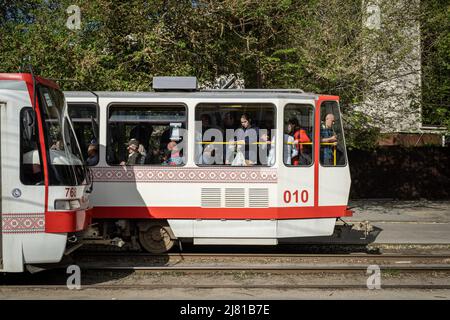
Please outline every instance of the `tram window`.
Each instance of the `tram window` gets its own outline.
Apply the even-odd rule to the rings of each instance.
[[[313,149],[314,131],[314,110],[313,106],[304,104],[287,104],[284,110],[284,118],[283,161],[286,166],[310,166],[313,162]]]
[[[87,166],[94,166],[98,164],[99,158],[99,149],[98,108],[96,104],[82,104],[68,103],[68,109],[69,115],[72,121],[75,132],[83,155],[83,159],[86,159]]]
[[[186,145],[185,145],[187,133],[186,126],[187,115],[185,106],[177,105],[113,105],[109,108],[108,125],[108,133],[107,152],[106,159],[108,164],[113,165],[162,165],[181,166],[186,163]]]
[[[274,104],[260,104],[256,103],[240,104],[229,104],[200,104],[196,106],[195,117],[195,163],[198,165],[209,165],[250,166],[254,165],[267,166],[272,166],[275,162],[275,136],[276,110]]]
[[[44,178],[39,149],[39,142],[37,133],[38,131],[36,123],[36,117],[34,116],[34,112],[32,108],[22,108],[20,115],[20,158],[20,176],[21,182],[25,185],[44,185]]]
[[[321,117],[320,142],[320,163],[324,166],[346,166],[346,152],[341,117],[338,103],[335,101],[326,101],[322,102],[320,111]]]

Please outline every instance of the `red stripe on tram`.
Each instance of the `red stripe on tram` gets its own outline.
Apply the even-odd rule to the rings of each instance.
[[[24,75],[27,85],[29,94],[30,94],[31,103],[35,109],[36,115],[36,119],[38,123],[38,128],[39,142],[42,158],[42,162],[43,162],[42,166],[44,174],[45,198],[45,213],[49,212],[48,211],[48,189],[49,185],[48,176],[47,153],[46,154],[45,140],[42,119],[38,101],[36,93],[36,102],[34,99],[35,93],[33,89],[33,80],[31,75]],[[36,85],[38,82],[36,79]]]
[[[94,207],[93,218],[112,219],[112,218],[131,219],[256,219],[300,219],[323,218],[334,218],[348,216],[347,208],[344,204],[343,206],[303,207],[282,207],[260,208],[213,208],[191,207],[155,207],[133,206],[102,206]]]

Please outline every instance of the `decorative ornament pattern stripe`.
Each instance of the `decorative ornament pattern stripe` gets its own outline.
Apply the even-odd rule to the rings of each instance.
[[[5,234],[18,234],[37,233],[41,233],[45,232],[45,213],[2,213],[2,232]]]
[[[277,170],[268,168],[207,168],[209,169],[201,168],[159,167],[97,167],[92,168],[95,182],[128,182],[151,183],[169,183],[173,182],[180,183],[193,183],[197,182],[202,183],[277,183]]]

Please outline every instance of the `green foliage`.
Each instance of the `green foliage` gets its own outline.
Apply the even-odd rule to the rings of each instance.
[[[439,125],[445,125],[450,131],[450,24],[450,2],[447,0],[422,0],[421,4],[423,13],[421,17],[422,39],[422,67],[423,71],[422,80],[422,97],[424,120],[424,124]]]
[[[380,136],[380,129],[370,124],[370,120],[368,116],[362,112],[353,110],[352,112],[348,112],[345,118],[344,127],[346,134],[345,136],[347,148],[350,149],[372,150],[377,146],[378,139]]]
[[[37,73],[45,77],[78,79],[93,90],[148,90],[154,75],[196,75],[200,82],[211,81],[222,74],[241,73],[248,88],[301,88],[307,91],[340,95],[348,130],[349,146],[367,148],[376,140],[377,131],[362,114],[354,112],[352,106],[362,104],[365,90],[380,81],[379,65],[370,65],[370,61],[382,61],[382,66],[394,69],[411,49],[399,46],[408,35],[401,31],[410,24],[413,16],[426,22],[424,40],[433,49],[426,53],[425,76],[428,91],[423,96],[429,105],[439,105],[429,114],[450,124],[448,104],[449,79],[448,75],[450,42],[448,32],[449,4],[444,0],[428,0],[418,13],[413,1],[395,2],[384,0],[378,1],[385,13],[382,30],[367,30],[363,25],[365,14],[360,0],[312,0],[304,1],[242,0],[198,1],[195,7],[190,1],[160,0],[151,1],[137,0],[127,2],[100,0],[50,0],[12,1],[0,0],[0,72],[16,72],[28,56]],[[65,26],[69,15],[65,9],[74,4],[81,8],[81,30],[70,30]],[[83,89],[72,83],[64,89]]]

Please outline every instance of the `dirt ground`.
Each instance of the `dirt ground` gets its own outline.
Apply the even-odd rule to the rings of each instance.
[[[281,274],[237,272],[214,274],[197,274],[146,272],[98,272],[90,271],[82,274],[81,290],[70,290],[66,287],[61,273],[57,274],[51,273],[34,278],[31,285],[14,285],[14,280],[0,287],[0,299],[153,299],[279,299],[283,300],[294,299],[450,299],[450,289],[391,289],[396,285],[445,285],[450,286],[450,273],[405,274],[394,272],[383,271],[381,277],[381,289],[366,289],[367,275],[363,273],[333,274],[314,273],[310,274]],[[337,285],[355,285],[359,288],[343,289],[333,287]],[[56,284],[51,286],[43,287],[50,283]],[[50,282],[46,277],[53,278]],[[298,285],[298,288],[288,287]]]
[[[400,299],[411,300],[417,299],[424,300],[450,300],[450,290],[433,290],[399,289],[361,290],[344,290],[338,289],[334,290],[318,289],[296,289],[292,290],[260,289],[178,289],[114,290],[104,290],[88,289],[72,291],[67,290],[63,292],[58,290],[51,291],[33,290],[22,291],[0,290],[0,299],[56,299],[60,300],[83,299],[91,299],[114,300],[131,299],[136,300],[141,299],[160,300],[210,300],[214,299],[221,300],[249,300],[253,299],[258,300],[273,300],[324,299],[367,300],[371,299],[384,300],[396,300]]]

